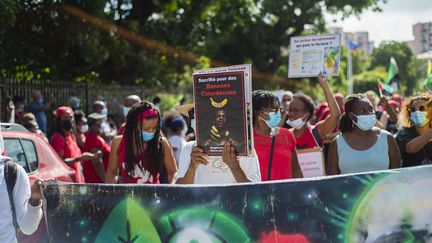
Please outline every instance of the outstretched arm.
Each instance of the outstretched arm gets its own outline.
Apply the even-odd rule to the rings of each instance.
[[[316,124],[317,129],[321,138],[325,138],[329,133],[331,133],[338,123],[340,118],[340,109],[332,92],[325,77],[320,74],[318,77],[319,83],[323,91],[330,110],[330,114],[328,117],[321,121]]]

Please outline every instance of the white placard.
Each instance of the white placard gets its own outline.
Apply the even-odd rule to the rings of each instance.
[[[322,72],[323,76],[338,76],[339,74],[340,59],[341,39],[341,34],[334,34],[332,35],[302,36],[294,37],[290,38],[290,49],[288,69],[288,78],[311,77],[317,77],[320,72]]]
[[[325,174],[324,162],[324,158],[322,148],[312,148],[310,149],[303,149],[297,150],[297,153],[299,164],[303,174],[303,177],[306,178],[324,176]]]

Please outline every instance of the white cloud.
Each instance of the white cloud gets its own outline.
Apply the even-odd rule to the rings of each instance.
[[[326,14],[326,19],[329,26],[343,27],[345,32],[368,31],[370,40],[374,41],[376,45],[383,41],[391,40],[402,41],[411,40],[414,38],[412,32],[412,26],[419,22],[428,22],[432,21],[432,0],[389,0],[385,5],[381,4],[383,12],[374,12],[370,10],[365,11],[357,18],[356,16],[352,16],[342,21],[341,18]],[[334,19],[338,20],[333,24]]]

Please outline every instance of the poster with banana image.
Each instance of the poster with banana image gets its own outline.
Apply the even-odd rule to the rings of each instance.
[[[290,40],[290,50],[288,68],[288,78],[315,77],[321,72],[325,76],[339,76],[341,40],[341,34],[333,34],[331,35],[301,36],[293,37]]]
[[[196,137],[197,145],[203,148],[205,152],[212,156],[221,156],[225,141],[229,141],[234,147],[238,156],[252,156],[252,124],[250,120],[251,108],[251,65],[238,65],[232,66],[195,71],[193,75],[194,86],[194,95],[196,128]]]

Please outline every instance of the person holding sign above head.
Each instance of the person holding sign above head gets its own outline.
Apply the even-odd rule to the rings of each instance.
[[[348,96],[345,106],[345,112],[341,119],[339,127],[341,134],[337,136],[330,146],[328,158],[329,164],[328,173],[332,175],[337,174],[341,174],[356,173],[390,169],[400,167],[400,155],[398,147],[394,138],[390,133],[375,126],[376,120],[372,104],[366,96],[362,94]]]
[[[297,141],[296,146],[297,149],[306,149],[318,147],[322,147],[324,138],[333,131],[339,122],[340,110],[338,105],[325,77],[320,74],[318,78],[319,83],[324,93],[331,114],[323,120],[318,122],[313,126],[309,124],[309,120],[311,119],[314,112],[314,104],[312,98],[303,94],[295,94],[289,106],[287,124],[292,127],[291,132],[293,132]]]
[[[233,145],[232,145],[230,141],[225,141],[221,156],[215,157],[209,157],[203,150],[203,149],[196,145],[196,141],[188,141],[183,147],[181,151],[179,163],[179,168],[177,184],[219,184],[232,183],[253,182],[257,182],[261,179],[257,154],[253,151],[253,157],[238,157]],[[176,109],[181,110],[187,107],[189,111],[181,113],[190,119],[192,129],[196,130],[196,123],[194,111],[194,107],[190,105],[186,104]],[[220,123],[223,123],[223,117],[219,117]]]
[[[112,144],[109,163],[105,178],[105,183],[116,183],[118,171],[120,168],[122,177],[122,183],[146,184],[158,184],[164,182],[160,176],[166,172],[167,178],[167,183],[174,183],[177,167],[173,152],[169,143],[160,133],[160,114],[156,107],[150,102],[143,101],[135,104],[127,114],[124,135],[115,137]]]
[[[280,107],[279,99],[273,94],[271,92],[263,90],[257,90],[252,93],[253,117],[253,122],[254,145],[259,159],[261,176],[262,181],[278,180],[304,177],[303,176],[298,161],[295,146],[296,140],[293,134],[287,129],[277,127],[281,119],[281,115],[279,111]]]

